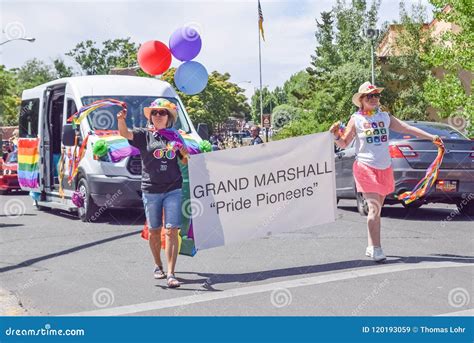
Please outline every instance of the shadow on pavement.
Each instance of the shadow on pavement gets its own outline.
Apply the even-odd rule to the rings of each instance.
[[[96,220],[91,222],[87,222],[87,225],[99,224],[122,225],[144,225],[145,221],[145,215],[143,210],[135,209],[108,209],[99,216]],[[48,214],[67,219],[71,220],[80,221],[77,214],[67,212],[60,210],[52,209],[46,212]]]
[[[74,252],[92,247],[113,241],[130,236],[139,234],[142,230],[137,230],[139,231],[134,231],[100,240],[81,245],[71,248],[56,252],[46,255],[30,259],[11,266],[0,268],[0,273],[2,273],[21,268],[27,267],[36,263],[42,261],[58,257],[69,254]]]
[[[6,224],[0,223],[0,228],[15,227],[23,226],[26,224]]]
[[[203,278],[200,279],[192,279],[178,278],[185,284],[197,284],[201,283],[203,287],[210,291],[217,291],[214,287],[215,285],[229,283],[246,283],[265,280],[274,278],[294,276],[300,276],[309,274],[339,271],[358,268],[362,267],[375,266],[379,264],[369,260],[353,260],[349,261],[335,262],[325,264],[270,270],[247,273],[233,274],[219,274],[203,273],[177,272],[180,274],[195,274]],[[469,264],[474,263],[474,256],[464,256],[437,254],[427,256],[388,256],[388,262],[379,265],[403,264],[411,264],[425,262],[455,262]]]

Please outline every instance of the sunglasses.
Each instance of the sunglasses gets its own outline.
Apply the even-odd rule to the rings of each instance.
[[[381,95],[380,93],[374,93],[366,95],[367,99],[369,100],[375,98],[380,99]]]
[[[151,116],[167,116],[169,114],[168,110],[163,109],[160,109],[156,110],[152,110],[150,113]]]

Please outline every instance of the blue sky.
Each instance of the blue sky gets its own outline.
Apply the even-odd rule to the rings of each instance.
[[[243,1],[228,0],[214,1],[93,1],[22,1],[2,0],[0,22],[2,29],[0,41],[21,35],[35,37],[37,42],[14,41],[0,47],[0,62],[8,68],[19,67],[27,60],[35,57],[49,63],[58,56],[64,58],[67,64],[75,66],[75,62],[63,55],[81,41],[90,39],[101,42],[107,39],[130,37],[138,44],[153,39],[167,43],[172,32],[180,26],[191,24],[201,32],[203,47],[196,60],[204,64],[209,71],[230,72],[232,80],[247,90],[249,96],[259,84],[258,69],[257,0]],[[281,84],[293,74],[307,67],[316,44],[314,36],[315,20],[322,11],[329,11],[336,0],[304,1],[282,1],[261,0],[266,40],[262,45],[263,84],[273,88]],[[379,13],[381,22],[399,19],[399,0],[382,0]],[[419,0],[405,0],[408,8]],[[174,59],[171,66],[178,66],[180,62]],[[422,0],[423,4],[427,5],[427,0]]]

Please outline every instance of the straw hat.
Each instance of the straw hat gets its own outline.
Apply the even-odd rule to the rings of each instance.
[[[352,98],[352,102],[358,107],[360,108],[362,106],[360,101],[360,97],[363,95],[371,93],[381,93],[384,89],[385,88],[377,87],[374,85],[367,81],[360,86],[358,92],[354,94]]]
[[[177,118],[177,106],[173,103],[166,99],[162,98],[157,98],[151,103],[149,107],[145,107],[144,110],[144,114],[147,119],[150,120],[151,111],[157,109],[165,109],[169,111],[170,117],[169,119],[171,119],[173,123],[176,122]]]

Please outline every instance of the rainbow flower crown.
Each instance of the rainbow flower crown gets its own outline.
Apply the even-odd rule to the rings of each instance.
[[[156,99],[151,103],[149,107],[152,108],[164,108],[175,111],[177,110],[177,106],[173,103],[168,100],[159,98],[157,99]]]

